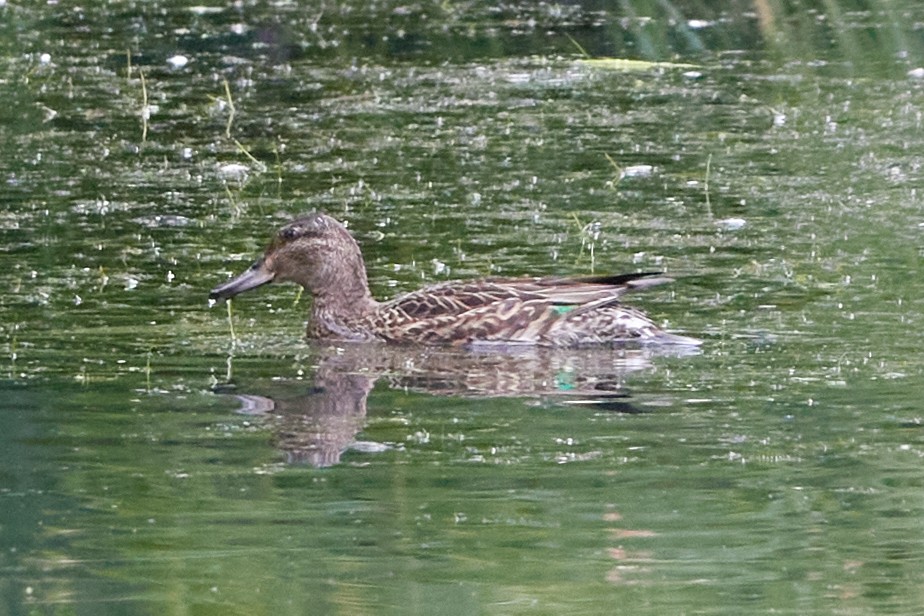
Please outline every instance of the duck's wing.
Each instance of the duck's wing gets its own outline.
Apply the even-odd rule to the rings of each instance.
[[[457,317],[475,310],[484,309],[513,300],[518,301],[543,300],[546,296],[535,292],[526,285],[510,284],[514,282],[527,282],[523,278],[512,281],[497,279],[484,279],[464,282],[451,282],[430,286],[398,297],[381,305],[380,312],[394,314],[401,320],[422,320],[445,317]]]
[[[520,292],[541,296],[560,306],[566,305],[576,307],[597,303],[602,300],[616,301],[626,292],[646,289],[653,286],[673,282],[673,279],[662,276],[660,272],[641,272],[626,274],[592,277],[568,278],[548,278],[520,279],[503,281],[510,288],[516,289]]]
[[[487,279],[468,282],[446,283],[429,287],[402,296],[380,305],[374,316],[376,329],[388,339],[446,344],[468,344],[474,341],[502,341],[506,343],[535,343],[543,338],[568,314],[569,320],[586,311],[591,311],[616,303],[623,293],[669,281],[653,272],[614,276],[583,278]]]

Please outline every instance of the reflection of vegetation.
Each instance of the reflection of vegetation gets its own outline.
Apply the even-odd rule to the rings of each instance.
[[[662,61],[726,51],[772,51],[783,59],[824,60],[836,52],[862,65],[921,55],[921,42],[909,30],[911,22],[903,17],[903,7],[914,8],[915,2],[888,3],[875,0],[818,0],[796,3],[783,0],[739,0],[728,3],[706,3],[699,0],[623,0],[603,6],[589,1],[566,5],[527,2],[511,3],[499,7],[494,3],[477,3],[461,6],[444,4],[412,11],[402,7],[378,13],[378,19],[362,19],[370,9],[346,4],[339,11],[302,17],[311,21],[311,28],[294,28],[311,34],[300,46],[307,54],[392,57],[441,56],[458,60],[504,55],[518,55],[540,48],[549,53],[573,54],[576,50],[583,57],[612,57]],[[291,36],[273,38],[291,43]]]
[[[802,0],[737,0],[721,3],[698,0],[622,0],[604,3],[588,0],[565,3],[508,2],[424,3],[408,6],[398,0],[370,4],[349,0],[307,11],[297,3],[275,7],[273,22],[238,27],[233,36],[201,37],[201,33],[224,12],[220,9],[207,11],[170,0],[158,4],[166,14],[176,5],[176,13],[187,22],[177,41],[164,40],[165,49],[147,48],[137,59],[148,65],[152,57],[174,52],[178,47],[194,59],[213,53],[245,58],[257,55],[277,66],[308,59],[338,58],[352,66],[357,58],[467,61],[500,56],[573,55],[596,58],[609,57],[661,62],[729,51],[772,51],[782,59],[827,60],[836,52],[859,64],[921,58],[924,44],[913,30],[917,0]],[[49,20],[59,28],[78,33],[95,20],[106,24],[122,18],[103,3],[95,3],[74,14],[63,12]],[[25,10],[5,14],[24,31],[34,29]],[[139,20],[157,22],[147,3],[133,3]],[[108,43],[138,53],[137,41],[128,36]]]
[[[902,16],[901,3],[892,3],[875,0],[830,0],[801,3],[797,8],[782,0],[754,0],[753,5],[757,27],[767,48],[783,57],[824,60],[831,57],[831,52],[836,50],[837,55],[861,66],[873,63],[890,64],[897,59],[921,57],[922,48],[919,36],[909,36],[909,24]]]
[[[912,7],[912,3],[887,3],[874,0],[823,0],[795,3],[782,0],[753,0],[728,3],[704,3],[696,1],[622,0],[616,10],[609,11],[596,28],[585,28],[573,35],[582,49],[588,49],[591,56],[635,56],[654,61],[726,50],[756,51],[769,50],[784,59],[821,60],[831,57],[833,50],[860,65],[906,57],[922,57],[919,37],[910,36],[908,21],[903,18],[902,4]]]

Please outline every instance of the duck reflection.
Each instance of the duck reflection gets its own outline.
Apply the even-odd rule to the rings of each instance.
[[[357,443],[356,436],[364,427],[368,395],[377,381],[382,380],[393,388],[443,396],[487,398],[492,397],[527,397],[556,404],[591,405],[595,408],[624,413],[638,413],[624,385],[629,374],[650,368],[653,354],[666,354],[668,349],[636,348],[586,348],[582,349],[506,348],[463,350],[443,348],[405,347],[348,343],[335,346],[316,346],[312,348],[313,362],[317,365],[312,386],[294,395],[287,385],[277,385],[272,393],[233,393],[241,404],[240,413],[264,417],[273,433],[273,445],[284,453],[289,463],[304,463],[319,467],[337,465],[343,452],[351,448],[373,450],[385,448],[372,443]],[[671,353],[697,353],[696,349],[669,349]]]

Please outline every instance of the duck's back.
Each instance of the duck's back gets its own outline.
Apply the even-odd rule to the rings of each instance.
[[[655,338],[663,332],[641,312],[619,304],[619,297],[627,291],[642,288],[669,281],[650,272],[617,276],[575,279],[552,278],[494,279],[444,283],[428,287],[381,304],[375,312],[367,317],[367,325],[381,339],[392,342],[464,345],[497,343],[554,346],[570,346]]]

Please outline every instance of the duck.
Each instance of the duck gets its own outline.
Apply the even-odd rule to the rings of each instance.
[[[343,224],[325,213],[313,212],[292,220],[278,230],[263,253],[249,269],[212,289],[208,298],[214,302],[228,299],[270,283],[293,282],[304,288],[312,298],[307,334],[309,340],[477,347],[497,345],[510,346],[571,347],[636,342],[644,344],[700,345],[701,340],[664,331],[640,310],[622,304],[622,295],[673,281],[657,271],[582,277],[497,277],[436,283],[385,301],[375,300],[370,292],[364,260],[359,245]]]

